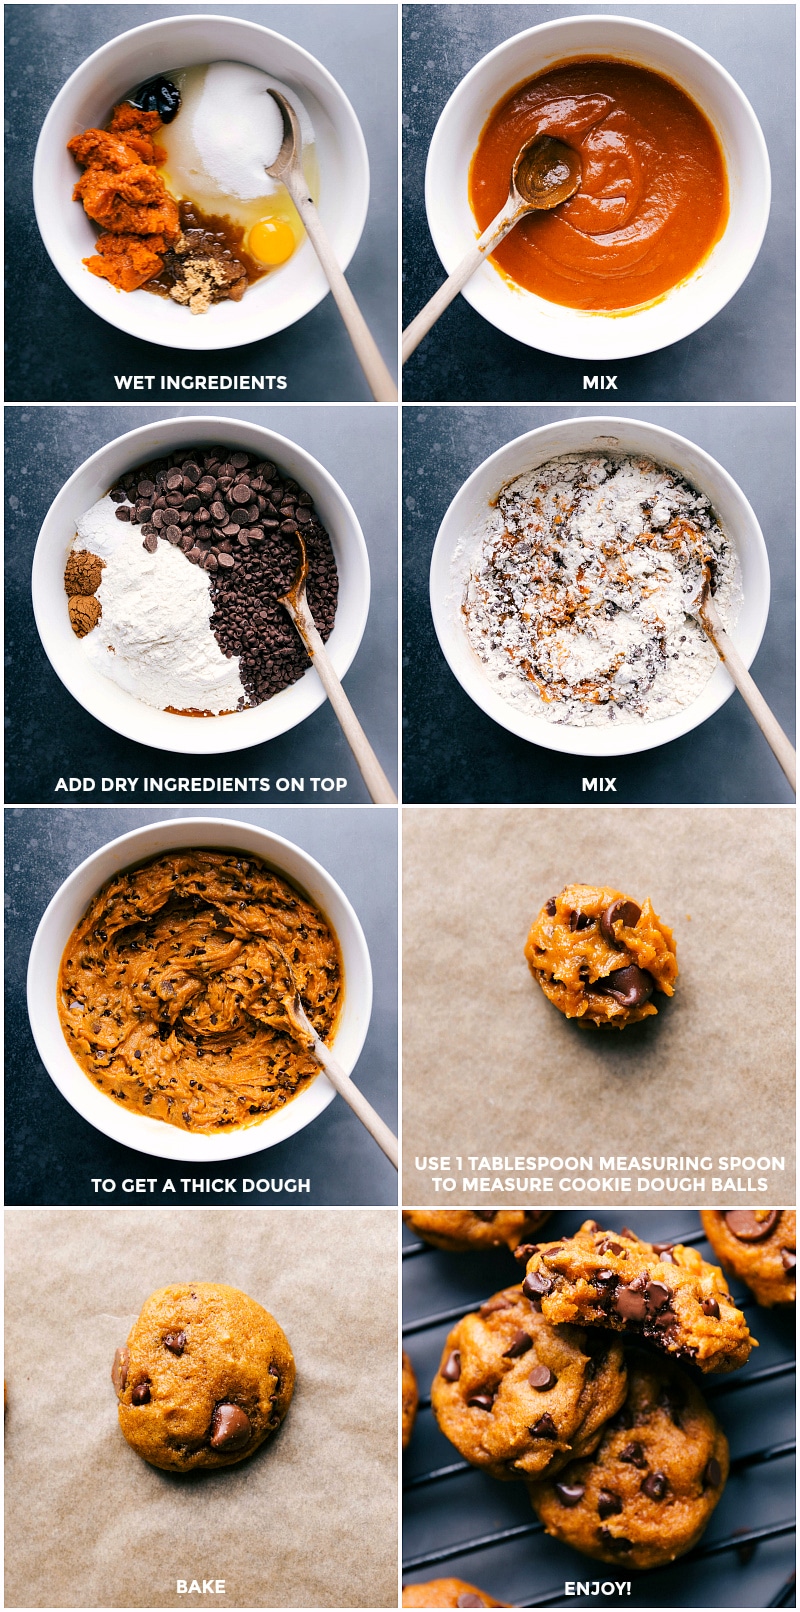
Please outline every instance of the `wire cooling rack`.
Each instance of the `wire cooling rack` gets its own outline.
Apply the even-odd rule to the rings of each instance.
[[[404,1345],[412,1360],[420,1387],[420,1409],[404,1465],[404,1583],[454,1576],[472,1582],[496,1598],[518,1607],[603,1606],[763,1608],[795,1605],[794,1469],[795,1323],[793,1307],[763,1310],[741,1284],[730,1284],[759,1343],[745,1367],[730,1376],[709,1377],[690,1370],[723,1427],[731,1446],[731,1473],[699,1547],[667,1567],[643,1573],[612,1567],[580,1554],[546,1535],[530,1505],[524,1483],[500,1482],[463,1461],[438,1428],[431,1411],[429,1390],[449,1328],[494,1292],[521,1279],[522,1271],[510,1252],[450,1253],[430,1248],[404,1228]],[[648,1241],[690,1243],[717,1264],[695,1213],[666,1209],[597,1214],[598,1222],[612,1230],[628,1225]],[[547,1222],[547,1237],[572,1233],[592,1212],[555,1212]],[[589,1584],[626,1582],[630,1577],[630,1594],[566,1594],[566,1582]]]

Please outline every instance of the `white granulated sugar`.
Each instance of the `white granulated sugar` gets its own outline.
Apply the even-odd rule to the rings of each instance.
[[[462,608],[470,643],[492,688],[507,702],[551,721],[577,727],[652,721],[675,714],[697,697],[720,662],[701,627],[685,613],[685,604],[697,597],[702,583],[701,555],[712,556],[715,602],[726,629],[736,624],[741,598],[736,557],[706,498],[672,470],[643,457],[576,453],[555,458],[507,484],[475,533],[477,551],[464,588]]]
[[[123,538],[103,551],[90,542],[79,521],[78,549],[89,546],[107,560],[96,596],[103,612],[95,628],[80,640],[80,648],[95,669],[138,699],[155,708],[213,712],[234,711],[248,700],[240,679],[238,657],[227,658],[221,650],[210,626],[212,607],[208,574],[187,561],[181,550],[161,541],[153,555],[144,549],[139,528],[114,521]]]
[[[116,510],[119,506],[113,502],[109,496],[105,496],[94,504],[80,516],[77,522],[77,534],[80,541],[73,546],[78,549],[83,548],[106,560],[114,553],[121,542],[130,536],[131,526],[117,519]]]
[[[208,65],[201,80],[192,80],[175,126],[176,134],[181,116],[189,140],[194,145],[202,170],[222,194],[250,201],[273,193],[278,184],[264,173],[265,167],[275,162],[283,137],[283,119],[278,105],[267,92],[270,88],[281,91],[298,115],[304,147],[312,143],[315,135],[307,112],[295,94],[264,71],[240,63],[218,62]]]

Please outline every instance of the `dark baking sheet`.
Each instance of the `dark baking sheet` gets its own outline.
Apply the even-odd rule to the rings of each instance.
[[[404,1227],[404,1345],[413,1362],[420,1386],[421,1406],[404,1465],[404,1583],[448,1576],[465,1578],[498,1599],[519,1606],[753,1607],[794,1606],[795,1509],[794,1413],[795,1320],[793,1308],[767,1310],[758,1306],[741,1283],[730,1284],[760,1345],[743,1369],[729,1377],[696,1377],[731,1443],[732,1470],[725,1491],[697,1550],[664,1569],[631,1574],[631,1595],[565,1596],[565,1581],[624,1582],[629,1574],[583,1556],[545,1535],[531,1509],[524,1484],[502,1483],[473,1468],[464,1469],[457,1451],[438,1429],[429,1406],[429,1390],[447,1332],[456,1319],[502,1287],[520,1279],[520,1268],[509,1252],[449,1253],[428,1248]],[[667,1210],[598,1212],[599,1222],[615,1230],[627,1225],[650,1241],[689,1240],[716,1263],[695,1213]],[[555,1237],[573,1231],[591,1212],[558,1212],[548,1221],[547,1232]],[[425,1474],[454,1466],[456,1470],[427,1483],[417,1481]]]

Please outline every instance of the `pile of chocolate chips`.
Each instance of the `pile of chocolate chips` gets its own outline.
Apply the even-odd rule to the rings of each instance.
[[[184,449],[170,457],[149,461],[123,477],[110,491],[118,519],[140,525],[147,551],[154,553],[160,540],[178,547],[189,561],[209,572],[213,607],[211,627],[224,654],[240,658],[240,677],[251,704],[259,704],[300,678],[310,663],[305,648],[279,597],[291,586],[300,558],[295,533],[301,530],[308,554],[307,598],[319,632],[326,641],[334,626],[339,581],[329,536],[315,514],[312,497],[294,481],[283,476],[272,462],[258,460],[251,454],[219,447]]]

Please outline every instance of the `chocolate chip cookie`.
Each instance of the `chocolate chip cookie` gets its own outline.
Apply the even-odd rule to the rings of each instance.
[[[442,1431],[468,1461],[502,1479],[524,1478],[557,1470],[576,1456],[586,1454],[596,1446],[604,1424],[624,1402],[626,1383],[622,1346],[606,1333],[589,1333],[576,1326],[552,1326],[525,1298],[519,1285],[494,1294],[478,1311],[463,1318],[449,1334],[431,1392],[433,1410]]]
[[[411,1361],[407,1353],[403,1350],[402,1355],[402,1449],[406,1448],[410,1440],[416,1416],[419,1398],[417,1381]]]
[[[611,888],[573,884],[545,903],[529,932],[524,952],[532,973],[548,998],[566,1017],[622,1029],[659,1011],[651,999],[656,991],[672,997],[678,973],[675,944],[671,930],[657,916],[648,898],[641,904]]]
[[[416,1583],[403,1586],[401,1606],[416,1608],[460,1608],[505,1607],[509,1604],[494,1599],[485,1592],[459,1579],[443,1578],[423,1583]]]
[[[436,1247],[449,1250],[461,1251],[506,1245],[513,1250],[519,1243],[532,1238],[547,1218],[547,1211],[519,1210],[494,1211],[488,1210],[467,1210],[433,1211],[419,1209],[403,1211],[403,1218],[421,1238]]]
[[[147,1462],[163,1469],[182,1472],[231,1465],[251,1455],[280,1425],[291,1401],[295,1379],[294,1357],[283,1331],[271,1315],[243,1292],[228,1286],[200,1283],[172,1285],[150,1295],[124,1346],[116,1350],[111,1375],[120,1402],[118,1411],[121,1430],[132,1448]]]
[[[794,1303],[796,1296],[796,1211],[751,1209],[722,1212],[702,1211],[701,1218],[706,1235],[726,1272],[739,1278],[750,1288],[759,1304],[766,1307]]]
[[[729,1456],[726,1438],[696,1387],[672,1364],[636,1350],[627,1350],[628,1392],[624,1407],[606,1426],[597,1450],[590,1458],[570,1463],[555,1478],[530,1484],[531,1501],[548,1534],[591,1556],[623,1569],[660,1567],[691,1549],[700,1538],[721,1495],[728,1474]]]
[[[551,1244],[541,1244],[531,1253],[522,1290],[528,1298],[540,1302],[546,1320],[597,1326],[640,1335],[673,1357],[692,1361],[704,1372],[729,1372],[744,1364],[754,1344],[744,1316],[734,1303],[720,1269],[705,1262],[693,1247],[644,1243],[631,1231],[606,1233],[593,1221],[586,1221],[576,1235]]]

